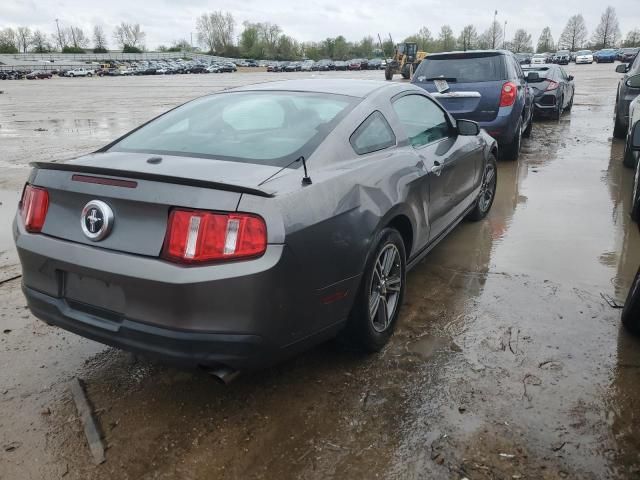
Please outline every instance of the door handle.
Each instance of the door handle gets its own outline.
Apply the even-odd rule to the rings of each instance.
[[[435,174],[436,176],[440,176],[441,173],[443,168],[444,168],[444,165],[437,161],[434,161],[434,164],[432,168],[431,169],[431,173]]]

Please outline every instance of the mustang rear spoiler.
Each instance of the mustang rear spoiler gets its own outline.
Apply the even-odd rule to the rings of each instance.
[[[114,177],[153,181],[213,189],[241,193],[270,198],[275,196],[272,193],[256,188],[196,179],[149,173],[143,172],[129,171],[90,166],[74,164],[43,162],[31,162],[30,166],[36,169],[65,171],[98,175],[102,175]]]

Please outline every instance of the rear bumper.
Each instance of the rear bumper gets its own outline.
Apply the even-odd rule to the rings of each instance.
[[[512,142],[515,134],[516,125],[518,117],[514,111],[513,107],[501,107],[498,114],[494,120],[486,122],[478,122],[480,127],[484,129],[501,145],[505,145]]]
[[[276,352],[267,348],[261,336],[242,334],[226,334],[184,331],[150,325],[125,318],[110,319],[77,308],[64,299],[51,296],[22,285],[29,308],[34,315],[49,324],[57,326],[84,337],[125,350],[154,357],[172,364],[190,367],[212,367],[223,365],[239,370],[254,369],[264,365],[277,358]]]

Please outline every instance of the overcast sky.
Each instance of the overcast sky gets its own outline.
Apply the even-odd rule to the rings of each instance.
[[[52,34],[55,30],[55,19],[59,18],[61,26],[75,25],[83,28],[88,35],[94,24],[101,24],[109,36],[110,48],[114,47],[111,33],[115,25],[122,21],[140,23],[147,35],[146,47],[152,49],[161,44],[170,45],[173,40],[184,38],[188,40],[191,31],[196,44],[195,18],[204,12],[216,10],[231,11],[237,23],[236,36],[240,33],[243,21],[277,23],[288,34],[299,40],[306,41],[320,40],[342,34],[349,40],[358,40],[367,35],[387,37],[390,32],[396,42],[426,26],[436,36],[442,24],[449,24],[457,35],[464,24],[474,24],[480,33],[486,29],[492,20],[494,9],[498,9],[498,21],[507,21],[507,36],[510,40],[517,28],[525,28],[532,36],[534,46],[542,29],[549,25],[556,41],[570,15],[583,13],[590,36],[607,4],[597,0],[566,0],[547,2],[488,2],[484,0],[458,0],[454,2],[397,0],[388,2],[373,2],[369,0],[313,0],[309,1],[265,0],[156,0],[152,1],[136,0],[0,0],[0,28],[26,25]],[[640,28],[640,0],[616,0],[610,4],[616,9],[623,37],[631,28]]]

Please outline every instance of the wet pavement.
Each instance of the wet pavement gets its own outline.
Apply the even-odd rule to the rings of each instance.
[[[622,166],[622,142],[612,140],[612,113],[617,75],[611,65],[569,66],[576,79],[575,107],[558,122],[538,121],[518,163],[499,162],[498,195],[486,221],[462,224],[408,275],[408,290],[395,336],[383,352],[365,357],[333,341],[269,370],[247,374],[225,388],[201,372],[174,370],[80,338],[36,321],[25,308],[18,279],[0,284],[0,479],[225,478],[421,478],[484,479],[629,478],[640,477],[640,342],[620,328],[620,311],[604,301],[607,296],[622,303],[640,260],[640,235],[628,217],[632,174]],[[9,221],[31,161],[62,160],[94,149],[148,118],[191,97],[220,88],[274,78],[306,76],[256,73],[252,74],[3,82],[0,106],[0,281],[16,272],[16,257],[11,247]],[[72,376],[82,377],[108,448],[106,463],[94,467],[67,386]],[[328,75],[379,78],[380,71]]]

